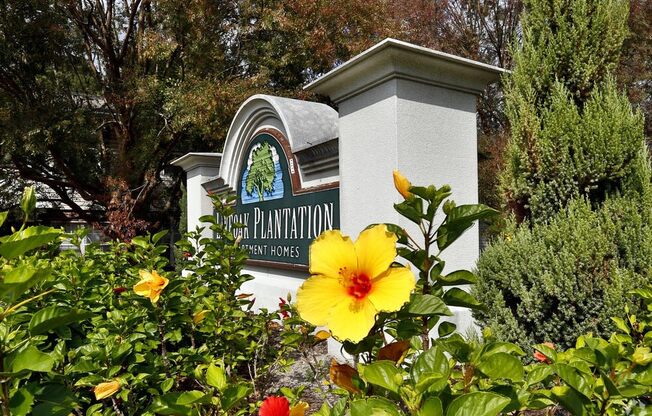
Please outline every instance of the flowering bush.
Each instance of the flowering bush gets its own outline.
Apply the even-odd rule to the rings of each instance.
[[[184,261],[185,274],[170,272],[164,247],[157,245],[165,233],[133,239],[131,244],[115,243],[106,250],[90,246],[82,256],[72,251],[34,250],[63,237],[60,231],[45,227],[27,227],[0,239],[1,300],[0,321],[0,370],[3,374],[1,404],[4,415],[68,415],[72,413],[89,415],[141,415],[252,414],[260,397],[259,388],[268,372],[284,355],[285,347],[270,344],[272,313],[252,313],[253,298],[235,294],[241,284],[251,278],[241,272],[246,253],[238,246],[232,233],[211,218],[206,218],[219,239],[203,239],[196,232],[180,243],[181,249],[191,254]],[[216,211],[229,215],[228,201],[216,199]]]

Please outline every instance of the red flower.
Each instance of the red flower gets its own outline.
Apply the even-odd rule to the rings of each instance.
[[[268,396],[263,402],[260,408],[259,412],[259,416],[290,416],[290,405],[288,399],[284,397],[272,396]]]
[[[188,258],[192,257],[192,254],[191,253],[186,251],[187,252],[183,252],[183,256],[186,258]]]
[[[117,287],[113,289],[113,291],[115,295],[119,295],[127,290],[127,288],[123,287]]]

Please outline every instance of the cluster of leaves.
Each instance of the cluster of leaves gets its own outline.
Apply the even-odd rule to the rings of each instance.
[[[201,238],[200,229],[179,244],[186,256],[184,273],[167,272],[166,247],[157,244],[166,233],[134,238],[130,244],[116,243],[105,247],[89,246],[83,256],[73,251],[59,252],[54,246],[50,251],[34,249],[63,237],[60,231],[43,227],[24,228],[0,240],[2,270],[0,336],[2,407],[5,415],[67,415],[71,413],[91,415],[218,414],[252,414],[260,383],[285,350],[270,344],[272,315],[263,310],[256,314],[251,311],[254,301],[249,294],[236,294],[241,285],[252,277],[242,273],[246,253],[229,230],[213,218],[205,218],[218,239]],[[169,282],[156,300],[136,294],[132,289],[144,272],[159,272]],[[222,200],[215,198],[216,211],[227,216],[232,209]],[[98,399],[98,385],[112,383],[111,395]]]
[[[394,206],[401,215],[420,225],[426,244],[422,248],[398,226],[392,226],[400,239],[399,254],[417,267],[420,272],[416,292],[399,312],[379,315],[376,326],[359,344],[344,344],[344,350],[354,355],[356,368],[343,364],[332,363],[330,379],[341,388],[338,392],[342,397],[332,406],[326,404],[315,414],[323,416],[361,416],[371,414],[433,416],[491,416],[562,407],[574,415],[649,414],[648,396],[652,389],[652,330],[652,289],[639,289],[634,292],[643,298],[645,309],[640,318],[630,314],[626,319],[613,318],[619,331],[606,340],[588,333],[576,339],[574,348],[559,352],[550,343],[535,345],[537,362],[525,366],[526,354],[517,344],[497,340],[488,329],[484,332],[482,341],[462,338],[452,323],[439,321],[441,316],[451,315],[449,305],[482,309],[481,304],[461,288],[447,286],[474,284],[477,278],[470,272],[462,270],[443,275],[440,253],[461,235],[475,220],[493,214],[489,208],[476,205],[455,206],[450,200],[444,203],[443,210],[446,215],[434,233],[433,223],[438,205],[451,194],[447,186],[439,189],[410,186],[406,200]],[[437,322],[438,339],[432,339],[430,333]],[[430,243],[440,251],[436,256],[430,254]]]

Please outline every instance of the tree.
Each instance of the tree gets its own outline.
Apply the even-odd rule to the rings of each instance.
[[[382,1],[371,6],[364,1],[319,3],[305,9],[303,2],[217,2],[166,0],[91,1],[11,0],[0,4],[0,163],[12,166],[27,180],[46,184],[80,217],[90,222],[113,221],[105,230],[113,237],[124,237],[123,228],[145,228],[177,216],[181,173],[169,167],[170,160],[187,151],[218,150],[238,105],[251,93],[268,91],[284,95],[295,95],[304,81],[365,48],[386,32],[375,32],[383,26]],[[90,213],[76,203],[73,192],[105,209]]]
[[[251,195],[254,191],[257,193],[259,201],[264,201],[264,193],[273,193],[273,183],[276,176],[276,172],[271,148],[269,143],[265,142],[251,151],[252,162],[248,172],[246,182],[246,192]]]
[[[524,344],[548,341],[570,345],[572,335],[582,332],[608,334],[612,327],[609,317],[623,314],[623,307],[630,290],[649,280],[652,267],[652,195],[650,165],[644,139],[642,113],[633,110],[625,94],[618,90],[614,77],[622,44],[627,32],[628,1],[567,0],[550,2],[528,0],[523,21],[523,43],[515,48],[513,72],[506,84],[506,107],[511,129],[502,181],[506,202],[515,216],[503,236],[486,249],[478,263],[479,283],[475,292],[489,309],[476,315],[481,323],[492,328],[498,336]]]

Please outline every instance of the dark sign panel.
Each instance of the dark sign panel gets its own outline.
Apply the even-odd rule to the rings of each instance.
[[[310,244],[322,231],[339,228],[339,188],[305,190],[300,187],[298,175],[295,171],[296,162],[290,152],[287,143],[279,133],[264,132],[256,135],[245,152],[237,191],[236,213],[229,221],[245,224],[245,228],[235,230],[236,235],[242,236],[241,246],[249,250],[251,260],[268,266],[304,268],[308,265],[308,253]]]

